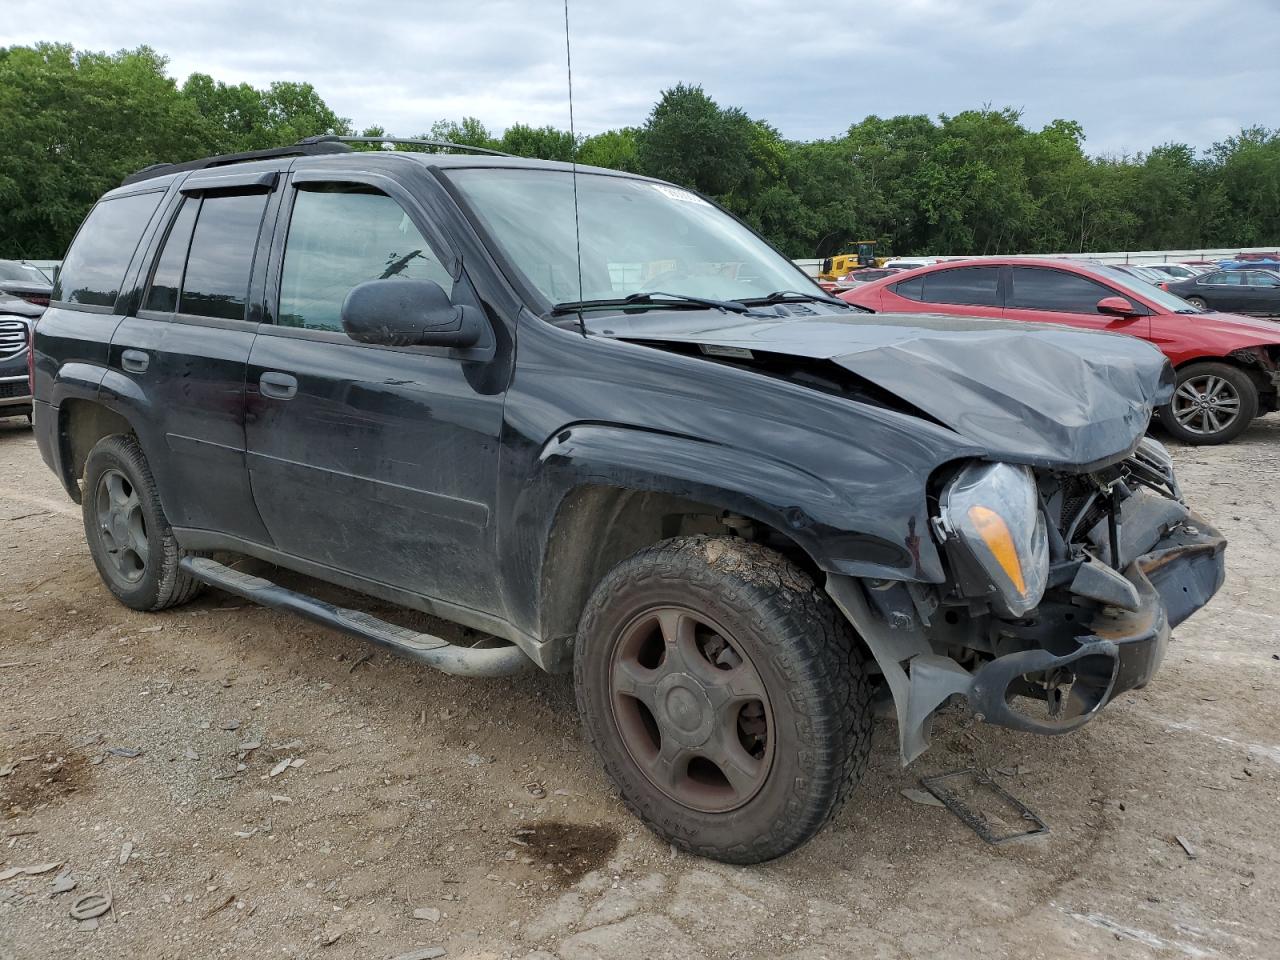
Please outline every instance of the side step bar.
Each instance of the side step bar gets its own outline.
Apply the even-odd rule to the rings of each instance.
[[[178,564],[188,574],[209,585],[268,607],[294,613],[333,629],[389,648],[449,674],[470,677],[493,677],[517,674],[534,666],[533,662],[519,647],[512,645],[478,648],[461,647],[429,634],[419,633],[384,621],[365,613],[337,606],[285,588],[265,579],[241,572],[205,557],[183,557]]]

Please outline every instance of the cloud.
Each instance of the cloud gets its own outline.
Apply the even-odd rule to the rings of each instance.
[[[1278,78],[1270,30],[1250,30],[1237,2],[1218,0],[1181,4],[1103,0],[961,3],[944,0],[900,0],[888,5],[815,6],[787,0],[741,0],[733,5],[671,0],[570,0],[576,122],[581,133],[641,123],[660,91],[680,81],[700,83],[722,104],[739,106],[797,140],[835,135],[868,114],[953,113],[987,104],[1020,108],[1032,127],[1063,117],[1083,123],[1091,152],[1133,153],[1173,139],[1204,147],[1247,124],[1277,122],[1271,94]],[[0,45],[56,40],[92,50],[150,45],[167,56],[179,82],[195,70],[228,82],[310,81],[335,111],[362,126],[376,123],[401,136],[423,132],[437,119],[475,115],[496,131],[518,121],[568,126],[562,0],[442,0],[374,6],[319,0],[297,5],[241,0],[207,3],[106,0],[91,7],[68,0],[9,0]]]

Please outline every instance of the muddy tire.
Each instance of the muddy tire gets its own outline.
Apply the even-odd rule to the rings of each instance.
[[[89,549],[102,580],[121,603],[135,610],[154,611],[185,603],[198,594],[203,584],[181,571],[177,565],[182,553],[164,514],[149,466],[139,445],[132,437],[116,435],[104,438],[94,446],[87,457],[82,495],[82,514]]]
[[[847,621],[801,569],[772,550],[737,539],[699,536],[667,540],[646,548],[616,566],[597,587],[584,610],[575,646],[575,686],[584,732],[629,808],[660,836],[686,851],[731,863],[756,863],[785,855],[810,839],[835,815],[865,770],[871,735],[871,691],[861,647]]]
[[[1173,400],[1159,411],[1160,422],[1172,436],[1185,443],[1196,445],[1214,445],[1229,442],[1245,430],[1257,415],[1259,399],[1256,385],[1245,372],[1228,364],[1212,362],[1188,364],[1177,371],[1177,384]]]

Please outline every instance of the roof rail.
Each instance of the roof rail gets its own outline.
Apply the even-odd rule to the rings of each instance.
[[[503,157],[513,157],[514,155],[495,150],[442,140],[413,138],[404,138],[381,136],[353,136],[319,135],[300,140],[299,145],[312,145],[330,143],[340,144],[353,143],[385,143],[430,146],[440,148],[453,149],[487,155]]]
[[[215,156],[179,163],[159,163],[148,166],[125,177],[122,186],[169,174],[270,158],[349,152],[351,148],[335,139],[309,138],[294,145]]]

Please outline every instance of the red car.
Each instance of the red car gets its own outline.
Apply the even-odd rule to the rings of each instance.
[[[1063,259],[985,258],[980,261],[942,263],[864,284],[839,296],[846,301],[879,312],[905,313],[924,312],[1054,323],[1137,336],[1161,348],[1177,370],[1178,385],[1171,403],[1159,411],[1160,420],[1174,437],[1191,444],[1222,444],[1239,435],[1258,414],[1280,409],[1280,323],[1200,310],[1173,294],[1104,265]]]

